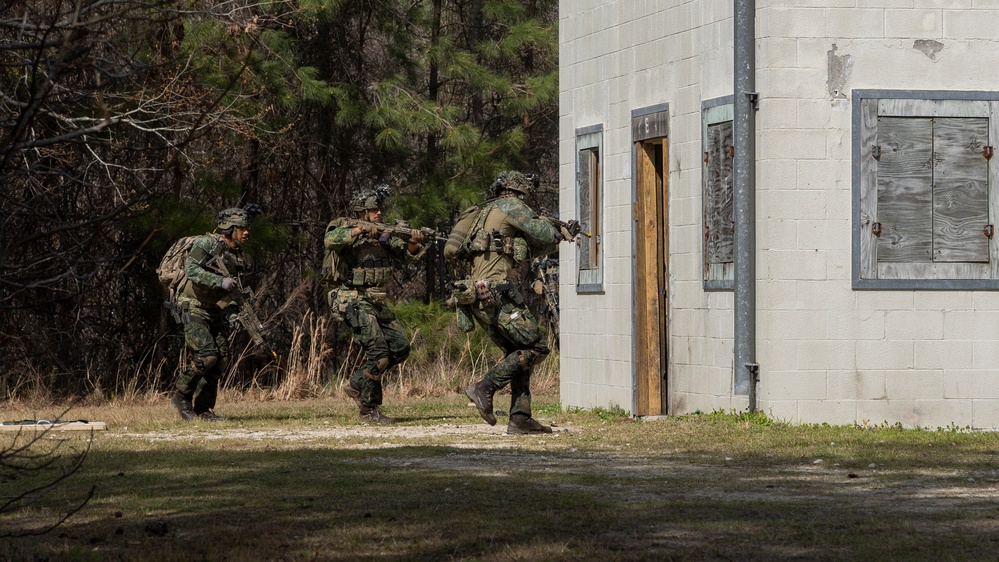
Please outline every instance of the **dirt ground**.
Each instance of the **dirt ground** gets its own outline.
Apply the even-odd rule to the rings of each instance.
[[[444,443],[449,447],[469,450],[468,455],[454,454],[446,458],[417,456],[401,458],[395,455],[384,459],[386,463],[414,468],[437,469],[484,475],[494,472],[501,460],[508,461],[511,454],[516,455],[519,470],[534,472],[595,473],[638,481],[655,479],[665,474],[674,479],[688,479],[705,484],[695,495],[709,496],[724,494],[727,499],[776,499],[782,496],[799,500],[806,496],[817,500],[850,497],[872,507],[876,504],[908,510],[961,509],[963,505],[999,508],[999,470],[969,473],[946,469],[909,471],[904,479],[892,478],[885,482],[886,468],[871,462],[865,470],[849,469],[817,459],[808,464],[774,467],[752,467],[753,478],[747,489],[737,492],[727,485],[711,492],[711,482],[744,481],[748,470],[729,457],[692,459],[688,456],[659,452],[633,454],[581,452],[574,448],[557,447],[556,441],[563,437],[581,438],[594,431],[590,427],[553,427],[553,434],[538,436],[507,436],[503,422],[496,425],[443,423],[429,426],[331,426],[327,428],[254,430],[241,428],[208,429],[200,428],[184,431],[134,433],[124,432],[119,436],[152,442],[163,441],[224,439],[328,443],[332,440],[344,440],[336,448],[359,450],[396,449],[429,442]],[[954,480],[967,482],[965,487]]]
[[[145,432],[113,427],[98,439],[150,444],[150,450],[166,450],[178,442],[200,449],[230,450],[257,441],[262,449],[298,451],[296,459],[330,458],[360,482],[380,481],[379,473],[391,474],[394,482],[441,481],[442,504],[456,508],[472,505],[480,498],[467,491],[513,482],[546,500],[536,508],[550,517],[576,516],[568,526],[546,521],[546,533],[536,533],[528,526],[505,531],[485,530],[483,535],[505,545],[532,537],[533,554],[514,559],[586,560],[591,548],[610,560],[982,560],[999,551],[999,471],[991,461],[929,468],[909,455],[905,464],[890,438],[875,447],[895,448],[894,457],[835,460],[784,455],[726,453],[724,448],[679,443],[680,431],[674,433],[676,441],[643,440],[641,422],[560,426],[550,435],[508,436],[504,417],[496,426],[447,420],[387,426],[346,425],[320,419],[301,426],[260,428],[198,423]],[[452,559],[500,560],[472,541],[450,555]],[[363,451],[364,454],[304,456],[299,451]],[[476,516],[501,516],[509,507],[493,501],[491,511]],[[433,531],[449,538],[452,525],[442,523]],[[350,559],[350,549],[328,559]],[[387,487],[386,499],[403,492]],[[564,555],[549,549],[563,544]],[[314,515],[326,516],[326,509],[316,509]],[[520,514],[531,517],[533,507]],[[416,544],[420,534],[407,538]],[[857,454],[868,450],[854,445]]]

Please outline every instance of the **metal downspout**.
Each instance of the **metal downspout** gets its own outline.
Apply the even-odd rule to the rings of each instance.
[[[755,88],[755,0],[734,0],[734,196],[735,231],[734,236],[734,253],[735,269],[734,294],[734,395],[749,395],[749,412],[756,412],[756,382],[759,368],[756,359],[756,287],[755,170],[756,158],[755,135],[755,112],[758,108],[758,95]]]

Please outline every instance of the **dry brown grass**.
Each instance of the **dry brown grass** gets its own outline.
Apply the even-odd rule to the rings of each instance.
[[[234,337],[233,354],[229,369],[220,382],[220,404],[247,401],[294,401],[328,398],[337,394],[344,383],[363,361],[360,351],[350,340],[345,329],[326,317],[307,312],[295,325],[285,352],[274,362],[240,336]],[[480,328],[468,335],[457,329],[451,312],[435,304],[427,305],[411,302],[398,304],[397,311],[411,338],[412,352],[408,360],[386,374],[384,381],[386,398],[407,397],[441,397],[460,393],[464,387],[483,376],[487,370],[501,358],[500,350],[487,339]],[[42,373],[21,380],[22,387],[7,389],[7,403],[44,407],[66,403],[95,406],[136,404],[153,405],[168,401],[178,374],[176,369],[169,371],[167,359],[154,360],[150,355],[136,371],[119,373],[112,388],[104,388],[99,381],[107,379],[86,373],[85,393],[71,399],[55,391],[53,382]],[[555,351],[534,368],[532,390],[541,394],[558,392],[558,353],[553,344]],[[183,349],[176,366],[187,363]]]

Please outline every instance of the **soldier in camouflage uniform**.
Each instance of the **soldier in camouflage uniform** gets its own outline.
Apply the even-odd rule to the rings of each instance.
[[[386,284],[392,277],[394,260],[416,260],[424,254],[424,235],[415,229],[407,241],[397,236],[384,237],[383,231],[371,225],[382,221],[382,204],[391,191],[383,184],[372,190],[363,190],[352,198],[351,209],[354,216],[335,219],[328,225],[324,240],[329,263],[324,259],[324,267],[330,269],[326,274],[331,284],[328,299],[333,317],[345,321],[365,356],[365,361],[353,374],[343,391],[357,403],[361,421],[369,423],[393,423],[395,419],[382,414],[380,407],[383,401],[382,382],[383,374],[406,359],[410,353],[409,338],[386,301]],[[357,220],[370,224],[356,225]]]
[[[532,187],[533,181],[520,172],[508,171],[500,174],[493,186],[495,197],[465,211],[459,218],[445,247],[445,259],[470,259],[472,268],[470,279],[456,282],[454,299],[459,304],[459,323],[465,313],[466,330],[474,329],[466,316],[471,315],[506,355],[488,371],[482,380],[469,386],[465,391],[487,423],[494,426],[493,397],[497,390],[510,385],[512,397],[507,434],[551,433],[551,427],[542,425],[532,417],[530,383],[532,368],[550,352],[537,321],[526,305],[515,281],[517,266],[532,254],[543,255],[554,250],[558,242],[558,232],[551,222],[539,217],[523,200]]]
[[[233,287],[242,287],[241,276],[247,271],[241,250],[249,238],[250,215],[243,209],[232,208],[221,211],[217,216],[217,232],[198,237],[194,242],[185,264],[186,279],[177,300],[182,312],[186,345],[191,358],[190,363],[184,367],[178,380],[172,401],[183,419],[198,418],[211,421],[222,421],[226,418],[214,414],[219,379],[226,369],[230,354],[228,342],[230,320],[238,311],[238,307],[228,294]],[[220,259],[228,272],[236,277],[223,277],[211,263]]]

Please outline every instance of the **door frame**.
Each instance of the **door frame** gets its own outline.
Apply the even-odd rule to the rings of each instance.
[[[632,111],[632,207],[633,281],[632,285],[633,321],[633,413],[639,416],[669,415],[669,296],[668,284],[669,256],[668,216],[669,190],[669,167],[668,103]],[[655,192],[650,205],[642,197],[649,192],[639,183],[646,175],[642,172],[651,166],[645,152],[656,145],[662,145],[662,192]],[[651,268],[657,271],[653,298],[647,298],[652,289],[647,283],[650,277],[644,273]],[[651,226],[655,228],[656,236],[650,248],[646,234]],[[655,217],[643,216],[648,207],[655,207]],[[652,334],[646,328],[654,321],[657,328]],[[655,350],[648,343],[649,337],[657,341]],[[658,372],[654,377],[649,374],[654,371]]]

